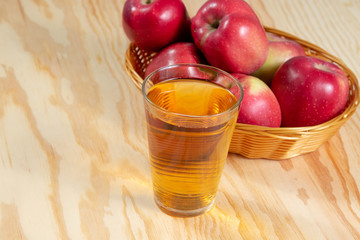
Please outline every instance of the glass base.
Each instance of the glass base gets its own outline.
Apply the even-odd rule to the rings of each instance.
[[[165,206],[155,198],[155,202],[160,209],[160,210],[169,215],[175,217],[193,217],[198,216],[207,212],[211,209],[215,201],[215,199],[208,205],[204,207],[199,209],[187,210],[182,210],[170,208]]]

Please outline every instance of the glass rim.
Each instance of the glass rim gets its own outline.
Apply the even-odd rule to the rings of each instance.
[[[142,84],[141,90],[144,97],[146,101],[158,110],[177,116],[181,117],[192,118],[206,118],[220,116],[232,111],[238,107],[239,107],[243,99],[244,92],[242,87],[239,81],[229,73],[219,68],[209,65],[202,64],[196,63],[181,63],[179,64],[174,64],[161,67],[156,70],[152,72],[147,76],[145,78]],[[197,67],[206,68],[220,73],[234,80],[234,81],[239,88],[241,94],[239,98],[235,104],[226,110],[222,112],[214,114],[206,115],[191,115],[178,113],[170,111],[159,106],[152,101],[148,98],[147,93],[145,93],[146,84],[152,76],[153,76],[157,73],[166,69],[175,68],[177,67]],[[197,79],[199,80],[211,82],[209,80],[205,79]],[[226,90],[230,91],[229,89]]]

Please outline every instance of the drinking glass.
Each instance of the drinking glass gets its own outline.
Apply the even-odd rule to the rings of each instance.
[[[211,66],[196,64],[180,64],[163,67],[146,76],[142,86],[146,116],[150,163],[155,202],[162,211],[172,216],[187,217],[199,215],[208,211],[214,202],[220,179],[227,156],[243,93],[241,86],[238,81],[229,74],[221,70]]]

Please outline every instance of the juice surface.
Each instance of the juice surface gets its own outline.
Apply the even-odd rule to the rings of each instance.
[[[172,112],[187,115],[196,115],[198,116],[211,115],[223,112],[227,110],[237,102],[236,97],[228,90],[216,84],[210,82],[190,79],[176,79],[167,81],[157,84],[151,88],[147,95],[151,101],[162,108]]]

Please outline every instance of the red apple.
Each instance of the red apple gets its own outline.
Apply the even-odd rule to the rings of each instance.
[[[286,38],[272,33],[266,33],[269,41],[269,52],[266,60],[263,66],[256,70],[252,75],[259,78],[265,82],[266,84],[270,86],[274,75],[279,67],[285,62],[289,59],[296,56],[305,56],[306,54],[304,48],[300,44],[295,41]]]
[[[276,73],[271,84],[271,88],[280,103],[282,114],[282,126],[287,127],[296,127],[311,126],[323,123],[333,118],[339,114],[344,110],[348,98],[349,90],[349,85],[348,80],[344,72],[336,65],[314,57],[306,56],[299,56],[290,59],[281,66]]]
[[[123,10],[123,27],[126,34],[129,39],[140,48],[151,51],[157,51],[168,45],[185,37],[190,36],[190,19],[187,13],[185,6],[181,0],[127,0],[124,5]]]
[[[238,117],[237,122],[240,123],[248,124],[271,127],[280,127],[281,123],[281,113],[280,106],[275,96],[269,87],[261,80],[255,77],[237,73],[231,74],[239,81],[242,86],[243,90],[243,98],[241,103]]]
[[[203,53],[209,63],[226,71],[231,72],[239,72],[249,74],[261,67],[265,61],[268,53],[268,41],[264,30],[257,16],[248,4],[242,0],[208,0],[199,10],[196,15],[192,20],[191,31],[195,44]]]
[[[153,59],[146,68],[145,75],[146,76],[155,70],[161,67],[177,64],[184,63],[203,63],[205,62],[204,58],[201,53],[196,47],[193,43],[187,42],[181,42],[177,43],[174,43],[160,51]]]

